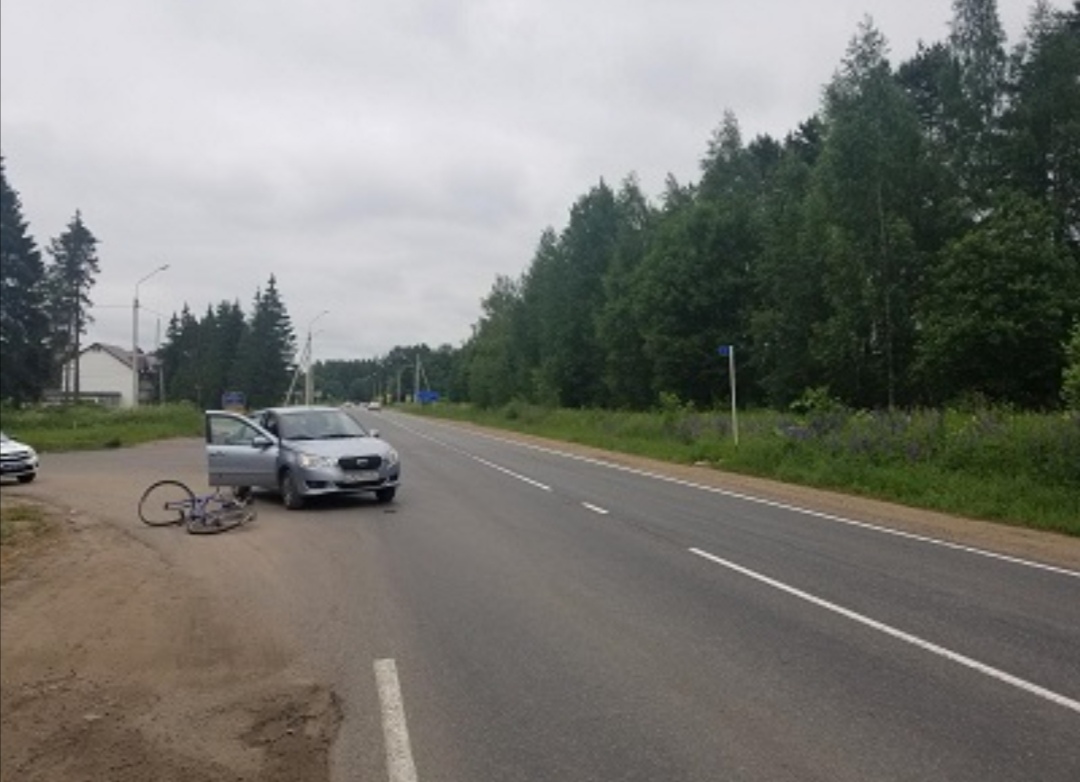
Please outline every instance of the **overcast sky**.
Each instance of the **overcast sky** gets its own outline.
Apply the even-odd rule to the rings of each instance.
[[[543,228],[564,229],[572,203],[602,179],[615,187],[632,172],[649,198],[659,197],[668,172],[684,184],[699,180],[699,161],[726,108],[736,112],[746,141],[763,132],[781,138],[819,108],[822,88],[834,73],[861,19],[868,14],[888,40],[894,66],[914,54],[917,43],[946,38],[952,0],[299,0],[0,0],[0,139],[8,182],[21,196],[24,217],[42,252],[79,211],[101,245],[89,340],[130,347],[135,283],[164,263],[170,267],[140,284],[140,348],[154,349],[156,329],[187,303],[198,317],[222,300],[236,301],[250,314],[254,294],[273,273],[301,345],[314,318],[315,359],[373,358],[400,344],[459,345],[468,337],[497,274],[516,278],[528,268]],[[998,0],[1010,47],[1020,39],[1031,3],[1026,0]]]

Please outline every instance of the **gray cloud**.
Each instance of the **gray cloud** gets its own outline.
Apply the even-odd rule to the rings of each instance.
[[[615,185],[634,171],[648,194],[658,195],[669,172],[683,182],[697,181],[699,160],[726,107],[736,112],[747,140],[760,132],[781,136],[813,113],[860,20],[869,13],[891,43],[895,63],[915,52],[916,41],[944,39],[950,0],[832,0],[826,4],[779,0],[740,3],[711,0],[466,1],[250,0],[143,2],[136,0],[3,0],[0,120],[6,169],[39,246],[61,233],[77,208],[101,242],[92,339],[127,345],[131,336],[131,304],[135,282],[163,262],[171,267],[141,285],[143,347],[149,347],[158,322],[187,304],[198,315],[224,299],[249,309],[254,293],[274,273],[298,333],[318,314],[317,357],[370,358],[401,344],[458,344],[467,337],[496,275],[517,276],[528,267],[543,228],[563,228],[572,202],[602,178]],[[1014,43],[1024,22],[1028,3],[1012,0],[998,4]]]

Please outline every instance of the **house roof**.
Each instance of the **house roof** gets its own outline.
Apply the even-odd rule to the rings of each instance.
[[[124,365],[130,368],[132,366],[131,351],[121,347],[104,343],[96,342],[88,346],[79,353],[82,354],[93,351],[98,352],[105,352]],[[139,356],[142,370],[155,368],[158,360],[157,356],[140,351]]]

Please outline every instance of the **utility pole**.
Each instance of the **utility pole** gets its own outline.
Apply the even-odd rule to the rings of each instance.
[[[138,280],[135,285],[134,291],[132,329],[132,351],[131,355],[132,377],[132,401],[131,406],[136,409],[139,405],[140,397],[139,364],[138,338],[139,318],[139,286],[148,279],[156,274],[169,268],[169,264],[163,264]]]
[[[305,395],[305,405],[311,405],[313,401],[314,389],[313,364],[313,348],[312,344],[313,336],[312,328],[315,322],[325,315],[329,313],[329,310],[323,310],[309,322],[307,330],[306,349],[305,348],[306,362]]]

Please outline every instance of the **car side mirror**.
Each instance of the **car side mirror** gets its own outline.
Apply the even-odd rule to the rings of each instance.
[[[257,435],[250,441],[253,448],[264,450],[275,444],[275,441],[270,437],[262,435]]]
[[[370,429],[369,432],[370,436],[374,438],[380,438],[380,434],[378,429]]]

